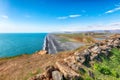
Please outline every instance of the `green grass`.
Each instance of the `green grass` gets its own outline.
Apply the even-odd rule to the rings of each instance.
[[[102,60],[102,62],[95,61],[94,64],[93,66],[92,64],[92,66],[88,68],[89,67],[84,67],[85,73],[84,74],[80,72],[81,76],[85,79],[83,80],[120,80],[120,50],[116,48],[114,48],[111,52],[110,51],[111,55],[109,58],[107,57],[108,58],[101,56]],[[94,74],[94,79],[89,76],[88,71],[92,71]]]
[[[95,62],[94,66],[92,68],[94,73],[96,77],[96,79],[105,80],[120,80],[120,50],[115,48],[113,49],[112,49],[111,53],[112,55],[108,58],[106,58],[102,57],[102,60],[104,61],[100,62]]]
[[[91,36],[80,33],[75,33],[71,34],[55,34],[60,37],[61,37],[60,41],[63,42],[72,41],[73,39],[74,42],[74,40],[78,42],[89,43],[95,42],[94,38]],[[72,40],[71,40],[71,39],[72,39]]]
[[[70,40],[66,38],[60,38],[60,40],[59,38],[60,42],[64,42],[62,43],[67,42]]]

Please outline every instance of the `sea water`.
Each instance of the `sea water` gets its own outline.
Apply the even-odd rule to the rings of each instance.
[[[37,51],[42,50],[44,42],[44,39],[47,34],[48,33],[0,33],[0,58],[3,57],[8,57],[20,55],[25,54],[31,54]]]

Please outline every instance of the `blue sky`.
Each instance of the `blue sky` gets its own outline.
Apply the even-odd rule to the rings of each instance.
[[[0,0],[0,30],[1,34],[3,32],[49,32],[68,31],[77,31],[96,30],[103,30],[116,29],[120,29],[120,0]]]

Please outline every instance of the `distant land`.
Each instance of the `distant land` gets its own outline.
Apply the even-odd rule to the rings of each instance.
[[[52,32],[55,33],[81,33],[88,32],[92,32],[101,33],[99,32],[103,33],[107,32],[112,33],[120,33],[120,29],[116,29],[114,30],[94,30],[86,31],[88,30],[84,31],[69,31],[57,32]]]

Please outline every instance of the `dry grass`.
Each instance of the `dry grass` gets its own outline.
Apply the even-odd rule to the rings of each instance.
[[[77,42],[84,43],[93,43],[97,41],[91,36],[87,36],[82,34],[57,34],[57,37],[58,35],[61,39],[65,39],[67,41]]]
[[[10,58],[6,58],[0,59],[0,80],[25,80],[32,76],[34,76],[36,74],[43,72],[45,67],[49,65],[54,65],[54,63],[58,60],[62,59],[73,54],[73,51],[64,51],[66,52],[62,52],[54,55],[44,54],[46,55],[40,55],[36,53],[32,55],[24,55]]]

